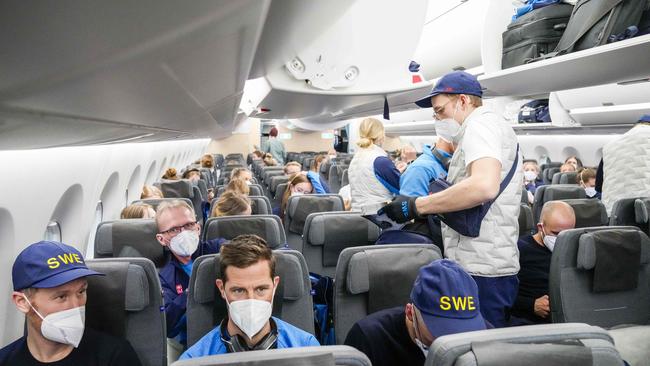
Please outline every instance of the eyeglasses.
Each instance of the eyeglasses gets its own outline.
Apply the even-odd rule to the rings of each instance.
[[[448,103],[452,101],[452,99],[448,99],[448,101],[441,106],[435,107],[434,108],[433,118],[439,119],[439,115],[444,111],[444,109]]]
[[[187,230],[191,230],[195,229],[198,224],[197,222],[190,222],[183,225],[173,227],[165,231],[161,232],[158,233],[162,235],[169,234],[178,234],[183,231]]]

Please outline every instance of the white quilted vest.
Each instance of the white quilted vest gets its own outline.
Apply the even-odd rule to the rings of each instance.
[[[479,237],[474,238],[463,236],[452,229],[443,224],[442,231],[446,257],[457,262],[471,275],[490,277],[513,275],[519,272],[519,254],[517,244],[519,230],[518,225],[518,219],[523,182],[522,158],[520,152],[515,173],[510,183],[493,204],[482,222]],[[453,184],[458,183],[468,176],[466,167],[463,137],[466,131],[476,124],[488,123],[503,136],[501,150],[502,157],[501,180],[503,180],[512,166],[516,155],[517,139],[513,129],[502,119],[484,107],[479,107],[467,117],[458,134],[458,146],[451,160],[448,179]]]
[[[616,201],[623,198],[644,197],[650,196],[650,125],[639,124],[617,139],[606,144],[603,149],[604,177],[602,191],[602,201],[606,208],[608,215],[611,215],[613,206]]]
[[[355,154],[349,165],[348,171],[348,175],[351,192],[351,208],[356,211],[360,211],[364,214],[376,214],[377,210],[385,205],[387,201],[392,200],[393,196],[391,192],[381,184],[375,175],[374,166],[374,162],[377,157],[383,156],[387,156],[386,152],[378,146],[374,144],[367,148],[360,148]]]

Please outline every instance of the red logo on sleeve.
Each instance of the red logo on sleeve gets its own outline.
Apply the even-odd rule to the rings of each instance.
[[[180,295],[183,293],[183,288],[181,284],[177,284],[176,287],[177,294]]]

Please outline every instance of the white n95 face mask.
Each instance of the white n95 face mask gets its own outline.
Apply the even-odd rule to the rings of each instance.
[[[597,193],[595,187],[586,187],[585,190],[586,194],[589,198],[594,197]]]
[[[455,136],[458,132],[461,126],[455,120],[451,118],[441,120],[435,120],[434,123],[435,131],[437,136],[448,142],[452,142]]]
[[[535,181],[537,177],[538,176],[536,172],[532,171],[525,171],[524,173],[524,177],[526,181]]]
[[[244,300],[234,301],[230,303],[227,302],[229,311],[229,316],[236,326],[244,332],[249,339],[252,339],[261,330],[272,315],[272,299],[271,302],[262,300],[250,299]]]
[[[77,348],[84,334],[85,318],[85,306],[78,307],[50,314],[44,317],[34,308],[26,297],[25,298],[29,305],[42,320],[41,333],[45,338],[54,342],[71,345]]]
[[[177,255],[182,257],[186,257],[190,256],[197,250],[199,242],[199,237],[197,232],[193,230],[184,230],[170,240],[169,246],[171,251]]]
[[[294,191],[296,192],[291,192],[291,196],[300,196],[305,194],[304,192]]]

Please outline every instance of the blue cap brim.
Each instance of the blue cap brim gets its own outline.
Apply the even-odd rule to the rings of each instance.
[[[433,337],[440,337],[446,335],[487,329],[487,327],[484,319],[480,313],[476,316],[472,318],[448,318],[430,315],[422,311],[419,311],[429,331]]]
[[[431,98],[439,94],[434,92],[414,102],[415,104],[421,108],[432,108],[432,103]]]
[[[71,281],[84,277],[96,275],[104,276],[105,274],[98,272],[85,268],[74,268],[67,271],[59,273],[28,286],[34,288],[50,288],[60,286]]]

